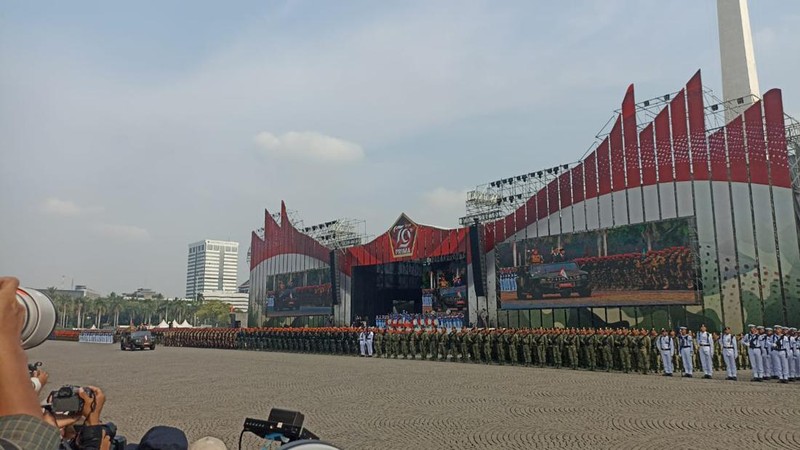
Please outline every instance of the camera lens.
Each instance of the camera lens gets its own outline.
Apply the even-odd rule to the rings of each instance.
[[[16,295],[18,301],[26,310],[24,326],[22,330],[21,337],[22,345],[24,349],[31,349],[43,343],[49,336],[55,328],[56,320],[56,313],[55,308],[51,299],[41,292],[30,288],[19,288]]]

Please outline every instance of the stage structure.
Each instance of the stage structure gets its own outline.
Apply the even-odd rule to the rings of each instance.
[[[728,108],[703,86],[699,70],[681,90],[637,103],[631,84],[620,107],[591,150],[578,162],[504,179],[476,188],[463,227],[450,230],[421,225],[402,214],[388,230],[370,241],[347,247],[326,239],[327,222],[321,231],[293,225],[284,205],[277,219],[266,212],[264,233],[252,233],[250,325],[303,324],[332,317],[337,324],[349,324],[355,316],[374,316],[402,309],[419,312],[438,305],[424,305],[422,297],[439,288],[439,309],[464,310],[473,324],[485,310],[490,326],[525,327],[626,325],[651,328],[707,325],[716,331],[726,324],[740,332],[746,323],[800,325],[800,246],[798,242],[795,155],[800,139],[800,126],[784,113],[780,89],[771,89],[727,123],[721,116]]]
[[[559,173],[569,169],[569,164],[564,164],[546,169],[501,179],[485,184],[480,185],[468,192],[465,205],[466,215],[459,219],[461,225],[466,226],[473,224],[476,220],[480,223],[485,223],[499,218],[513,211],[544,186],[557,177]]]

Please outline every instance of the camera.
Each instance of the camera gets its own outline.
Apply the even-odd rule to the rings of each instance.
[[[56,323],[56,311],[52,301],[48,296],[41,292],[30,288],[18,288],[16,294],[17,300],[25,309],[26,313],[21,338],[23,348],[27,350],[36,347],[45,341],[54,330]]]
[[[39,362],[32,363],[28,363],[28,370],[30,374],[31,378],[32,377],[34,376],[36,371],[42,366],[42,362],[38,361]]]
[[[81,412],[84,406],[84,401],[78,393],[82,390],[92,398],[94,397],[94,391],[89,388],[68,385],[62,387],[57,390],[50,393],[51,408],[54,414],[63,415],[72,415]]]
[[[104,424],[90,427],[83,425],[74,425],[75,432],[80,438],[81,442],[99,443],[102,439],[103,431],[111,440],[110,450],[124,450],[127,445],[127,439],[123,436],[117,435],[117,426],[112,422],[108,422]],[[61,449],[66,450],[81,450],[76,441],[76,439],[62,441]]]

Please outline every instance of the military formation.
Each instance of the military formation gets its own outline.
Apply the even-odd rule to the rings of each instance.
[[[680,290],[693,289],[695,276],[692,260],[692,255],[688,247],[671,247],[666,249],[650,251],[644,254],[640,253],[630,253],[613,255],[601,257],[587,257],[574,259],[581,269],[590,272],[592,276],[592,287],[596,290]]]
[[[754,325],[749,334],[733,336],[728,328],[721,334],[708,332],[704,325],[696,334],[681,326],[678,333],[671,330],[569,328],[507,329],[502,328],[420,329],[388,329],[341,327],[315,328],[182,329],[165,331],[158,336],[164,346],[213,348],[343,355],[450,362],[546,367],[629,373],[672,375],[677,370],[685,377],[693,377],[695,367],[702,371],[704,378],[712,378],[713,371],[725,370],[727,380],[737,380],[736,370],[753,369],[753,381],[773,378],[783,381],[800,380],[800,333],[795,329],[765,329],[762,335]],[[754,354],[767,355],[756,362]]]

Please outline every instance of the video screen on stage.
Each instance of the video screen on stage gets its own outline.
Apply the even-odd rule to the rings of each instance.
[[[265,308],[267,316],[272,317],[310,315],[325,315],[331,313],[332,298],[330,276],[329,269],[317,269],[299,272],[269,276],[267,282],[268,288]]]
[[[693,258],[690,219],[674,219],[652,223],[622,226],[608,229],[518,240],[497,245],[496,252],[498,297],[504,310],[549,308],[689,304],[698,303],[700,296],[700,288]]]

